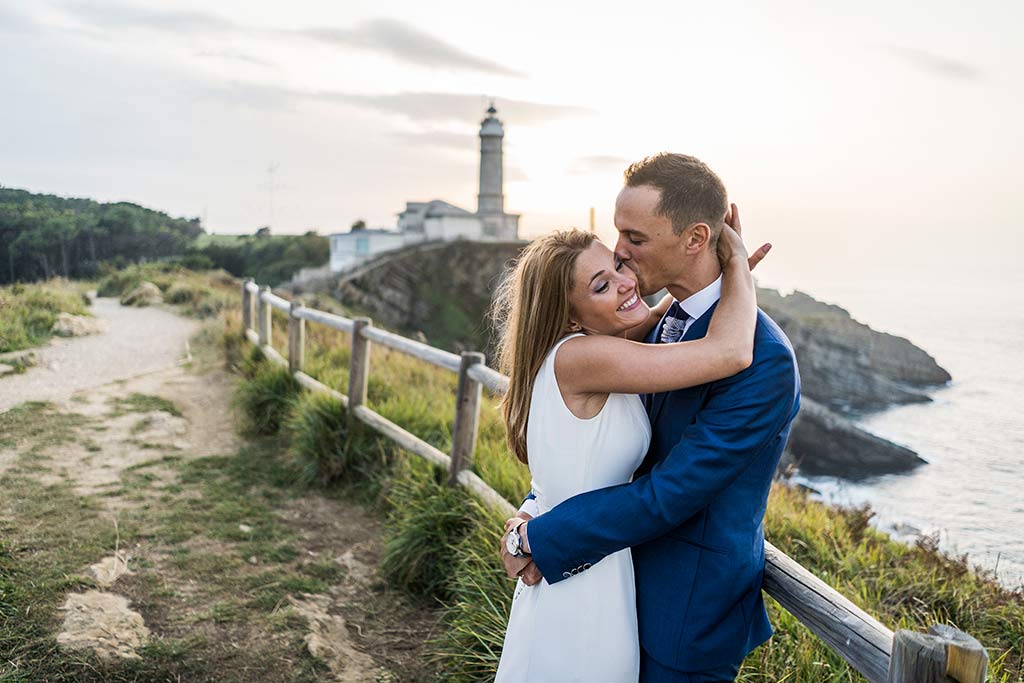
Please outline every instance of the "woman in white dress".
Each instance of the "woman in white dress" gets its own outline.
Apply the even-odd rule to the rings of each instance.
[[[652,431],[639,394],[661,392],[702,384],[735,374],[750,365],[757,305],[746,253],[738,233],[724,227],[718,249],[723,268],[722,296],[706,336],[700,340],[659,345],[637,343],[661,318],[671,301],[668,296],[652,311],[640,298],[636,276],[590,233],[577,230],[560,231],[538,239],[526,249],[496,297],[495,312],[504,329],[499,349],[500,368],[511,378],[503,409],[512,452],[530,467],[533,488],[541,514],[578,493],[628,482],[647,451]],[[572,579],[551,585],[543,580],[533,587],[517,582],[496,681],[500,683],[636,682],[640,666],[633,568],[629,549],[612,554]],[[767,251],[762,248],[751,261],[758,261]]]

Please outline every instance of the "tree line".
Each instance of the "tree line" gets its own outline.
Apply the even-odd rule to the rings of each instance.
[[[198,246],[195,239],[204,233],[199,218],[178,218],[130,203],[101,203],[90,199],[68,198],[0,187],[0,284],[43,280],[58,276],[70,278],[94,278],[106,268],[117,269],[132,263],[160,260],[174,260],[193,269],[222,268],[237,276],[251,276],[261,282],[276,284],[286,281],[301,268],[324,265],[329,257],[329,240],[311,231],[297,236],[271,236],[269,227],[260,228],[255,234]]]
[[[198,218],[173,218],[162,212],[152,210],[130,203],[101,203],[87,199],[67,198],[0,187],[0,283],[32,281],[54,277],[85,278],[96,276],[105,262],[117,267],[136,262],[183,254],[203,231]]]

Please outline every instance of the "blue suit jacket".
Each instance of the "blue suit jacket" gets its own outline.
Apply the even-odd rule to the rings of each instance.
[[[791,344],[779,327],[764,312],[758,311],[752,366],[737,375],[705,385],[644,397],[654,432],[649,452],[631,483],[577,495],[530,522],[527,530],[534,561],[549,583],[562,581],[611,553],[633,546],[640,642],[645,651],[662,665],[682,671],[696,672],[741,662],[750,651],[769,638],[772,633],[761,595],[764,560],[763,518],[771,482],[799,405],[799,376]],[[715,306],[691,325],[683,339],[704,337]]]

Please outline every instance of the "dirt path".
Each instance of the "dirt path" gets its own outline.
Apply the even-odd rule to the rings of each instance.
[[[429,668],[421,656],[422,644],[436,625],[436,613],[389,591],[375,574],[382,548],[382,522],[372,511],[336,492],[324,495],[297,487],[282,438],[248,440],[238,435],[230,398],[236,377],[219,369],[192,370],[180,361],[188,340],[200,326],[165,310],[122,308],[114,300],[98,299],[93,311],[109,323],[107,334],[60,341],[42,350],[40,366],[0,382],[0,488],[7,497],[0,496],[0,612],[19,609],[18,603],[5,604],[6,576],[35,576],[36,595],[24,598],[24,623],[49,632],[60,648],[35,651],[38,639],[0,630],[0,648],[16,653],[0,663],[0,678],[47,680],[95,680],[286,681],[418,681],[427,679]]]
[[[48,401],[68,398],[75,392],[172,366],[185,355],[187,341],[199,330],[199,323],[161,308],[134,308],[121,306],[116,298],[96,298],[89,311],[107,323],[107,331],[103,334],[70,338],[54,338],[50,344],[39,349],[39,364],[23,374],[0,378],[0,412],[24,401]]]

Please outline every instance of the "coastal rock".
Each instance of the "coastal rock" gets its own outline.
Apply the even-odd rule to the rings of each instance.
[[[803,396],[800,410],[792,429],[787,450],[791,455],[793,464],[797,466],[804,475],[827,475],[856,479],[877,475],[904,472],[926,463],[913,451],[866,431],[812,399]]]
[[[121,298],[120,303],[124,305],[141,307],[163,303],[163,297],[159,288],[154,284],[145,280],[135,288]]]
[[[841,307],[821,302],[798,290],[784,297],[774,290],[758,288],[758,300],[760,307],[779,324],[793,343],[800,370],[803,394],[834,410],[846,412],[878,410],[891,405],[930,401],[924,390],[950,382],[951,376],[929,354],[904,338],[876,331],[854,319]]]

